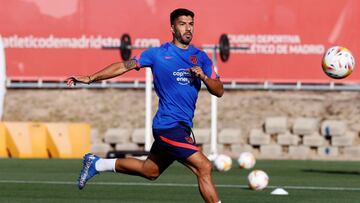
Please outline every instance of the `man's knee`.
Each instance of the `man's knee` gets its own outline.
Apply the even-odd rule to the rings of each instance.
[[[160,172],[159,167],[151,162],[147,161],[145,161],[143,165],[143,174],[146,179],[151,180],[155,180],[159,177],[161,173]]]
[[[160,175],[160,174],[159,170],[153,169],[146,169],[144,173],[146,179],[147,178],[149,180],[153,181],[157,179]]]
[[[202,164],[201,165],[201,166],[198,171],[200,173],[197,175],[202,176],[206,176],[211,174],[212,167],[212,163],[208,160],[204,160]]]

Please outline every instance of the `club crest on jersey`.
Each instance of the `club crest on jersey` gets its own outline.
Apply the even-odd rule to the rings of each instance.
[[[193,64],[197,64],[197,56],[195,55],[191,55],[189,59],[190,59],[190,60]]]
[[[189,136],[186,136],[185,139],[187,142],[193,144],[194,142],[193,138]]]

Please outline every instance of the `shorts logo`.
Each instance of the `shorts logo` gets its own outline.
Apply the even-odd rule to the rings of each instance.
[[[176,77],[176,81],[181,85],[188,85],[193,82],[194,78],[191,74],[188,69],[178,69],[178,70],[173,72],[173,76]]]
[[[193,138],[189,136],[186,136],[185,139],[187,142],[193,144],[194,142]]]
[[[193,64],[197,64],[197,56],[195,55],[191,55],[189,59],[190,59],[190,60]]]

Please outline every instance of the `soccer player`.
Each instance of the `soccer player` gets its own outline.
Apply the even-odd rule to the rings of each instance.
[[[78,185],[79,189],[84,188],[87,181],[100,172],[109,171],[133,175],[141,176],[150,180],[154,180],[161,175],[163,171],[176,160],[190,169],[197,177],[199,190],[203,199],[207,202],[215,203],[220,201],[217,192],[213,183],[211,174],[212,164],[196,145],[195,137],[192,135],[193,119],[198,93],[203,82],[211,94],[221,98],[224,92],[223,85],[218,76],[211,78],[212,72],[212,62],[204,51],[198,49],[190,44],[193,36],[194,28],[194,13],[189,10],[180,8],[173,11],[170,15],[171,30],[173,37],[172,42],[168,42],[156,48],[150,48],[142,52],[139,56],[127,61],[114,63],[108,66],[96,73],[88,76],[75,76],[67,79],[67,85],[72,86],[79,82],[89,84],[93,82],[107,79],[119,76],[131,70],[146,67],[152,68],[154,87],[159,99],[159,103],[158,110],[153,120],[153,130],[154,142],[151,148],[150,153],[146,160],[139,160],[134,158],[112,159],[103,159],[91,154],[84,155],[83,166],[78,181]]]

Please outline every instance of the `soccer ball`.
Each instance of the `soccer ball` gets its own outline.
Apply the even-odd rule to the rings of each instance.
[[[322,59],[322,67],[324,72],[330,77],[336,79],[341,79],[346,77],[350,75],[352,72],[355,66],[355,60],[351,53],[347,48],[339,46],[335,46],[330,48],[325,52],[325,53]]]
[[[261,170],[253,170],[248,176],[248,184],[250,189],[257,190],[261,190],[265,188],[268,184],[269,182],[269,178],[267,174],[263,171]]]
[[[232,165],[232,160],[229,156],[225,155],[218,155],[215,160],[214,163],[216,170],[221,171],[219,172],[224,172],[230,170]]]
[[[253,154],[249,152],[244,152],[242,153],[241,153],[238,159],[238,163],[241,168],[248,169],[253,168],[256,162],[256,160]]]

